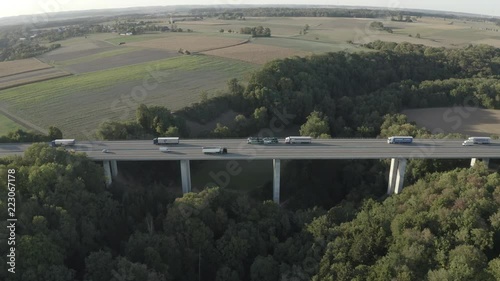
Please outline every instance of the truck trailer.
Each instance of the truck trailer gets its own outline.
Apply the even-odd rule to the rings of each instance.
[[[53,147],[60,146],[74,146],[76,142],[75,139],[56,139],[52,141],[51,141],[50,145]]]
[[[285,143],[288,144],[306,144],[311,143],[312,139],[311,137],[307,136],[290,136],[285,138]]]
[[[223,147],[203,147],[202,150],[203,153],[206,154],[226,154],[227,152],[227,148]]]
[[[468,140],[469,141],[473,142],[475,144],[490,144],[491,142],[491,138],[489,137],[469,137]]]
[[[179,144],[179,137],[161,137],[157,138],[154,138],[153,140],[153,144],[157,145],[170,144]]]
[[[392,136],[387,139],[387,143],[391,144],[408,143],[412,143],[413,141],[413,137],[411,136]]]

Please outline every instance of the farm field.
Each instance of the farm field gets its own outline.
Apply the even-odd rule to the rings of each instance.
[[[0,77],[0,90],[18,86],[32,83],[66,76],[70,75],[72,74],[59,69],[53,68],[47,68],[43,69],[37,70],[15,74],[3,77]]]
[[[481,136],[500,135],[500,110],[483,109],[472,107],[453,107],[449,108],[430,108],[406,110],[401,113],[407,115],[409,120],[415,122],[419,125],[431,131],[442,131],[446,133],[459,133],[471,136]]]
[[[172,51],[177,51],[181,48],[188,50],[191,52],[200,52],[206,50],[216,49],[230,46],[240,44],[246,41],[248,38],[227,38],[212,36],[205,36],[201,34],[192,34],[188,33],[184,34],[174,33],[176,34],[168,34],[161,38],[153,39],[145,41],[134,42],[127,44],[128,46],[158,49]]]
[[[273,38],[258,38],[254,43],[293,48],[317,53],[331,50],[335,51],[348,49],[367,50],[351,44],[346,44],[347,40],[359,44],[365,44],[377,40],[382,40],[396,42],[407,42],[437,47],[446,47],[450,48],[483,43],[496,45],[498,42],[490,40],[500,40],[500,32],[486,29],[500,30],[494,23],[453,21],[440,18],[424,17],[413,23],[399,22],[392,22],[390,18],[376,19],[341,18],[310,18],[306,17],[288,18],[275,17],[277,18],[248,18],[244,21],[207,19],[202,22],[179,22],[178,26],[184,28],[190,28],[198,32],[216,34],[221,29],[239,31],[241,27],[262,25],[271,29]],[[393,29],[393,34],[383,31],[372,30],[369,26],[374,21],[381,21],[384,25]],[[299,33],[307,23],[309,29],[304,36]],[[286,38],[302,40],[302,44],[296,43],[301,41],[282,40]],[[234,36],[225,32],[220,35],[229,36]],[[419,32],[422,38],[414,38]]]
[[[9,132],[14,131],[19,129],[26,130],[28,129],[19,124],[13,121],[4,115],[0,114],[0,132]]]
[[[200,93],[205,90],[212,91],[225,88],[226,81],[234,77],[244,79],[247,73],[257,67],[255,65],[227,59],[200,55],[183,56],[146,63],[87,73],[18,87],[6,90],[0,92],[0,103],[8,104],[10,113],[23,117],[41,127],[47,128],[51,125],[55,125],[61,129],[65,135],[81,139],[90,137],[88,132],[92,132],[105,120],[125,121],[134,119],[137,106],[141,103],[149,105],[160,105],[165,106],[172,110],[177,110],[199,100]]]
[[[369,50],[359,45],[377,40],[423,44],[428,46],[453,48],[482,43],[500,47],[500,34],[493,24],[481,22],[462,22],[424,17],[413,23],[393,22],[388,19],[324,18],[291,17],[287,18],[262,18],[248,18],[244,21],[208,19],[201,21],[180,21],[175,24],[184,30],[193,29],[191,33],[152,33],[134,36],[120,36],[115,33],[101,33],[60,41],[61,47],[38,58],[11,62],[1,63],[0,74],[0,94],[0,102],[8,105],[10,111],[41,127],[58,126],[67,134],[80,134],[84,131],[94,130],[102,120],[129,120],[133,118],[135,108],[140,102],[132,100],[131,93],[134,87],[142,85],[144,79],[150,79],[152,68],[162,72],[161,81],[157,87],[148,91],[143,103],[164,105],[174,111],[199,100],[201,90],[213,91],[224,88],[228,79],[235,77],[245,81],[249,76],[249,72],[274,59],[336,51],[356,52]],[[271,28],[272,38],[251,38],[247,35],[227,31],[239,31],[243,27],[260,25]],[[369,24],[374,21],[380,21],[394,30],[393,34],[370,29]],[[181,48],[200,54],[188,56],[176,52]],[[310,27],[306,34],[299,34],[306,24]],[[62,77],[71,74],[75,77]]]
[[[250,43],[240,45],[226,48],[207,51],[203,52],[203,54],[228,58],[245,61],[250,63],[259,64],[264,64],[269,61],[276,59],[281,59],[293,56],[303,56],[310,55],[310,52],[300,51],[288,48],[285,48],[267,45],[262,45]]]
[[[53,67],[34,58],[28,58],[30,59],[25,59],[13,61],[0,62],[0,77],[3,77],[16,74],[32,71],[50,68]]]

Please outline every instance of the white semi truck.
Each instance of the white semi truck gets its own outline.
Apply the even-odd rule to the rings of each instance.
[[[490,144],[491,142],[491,138],[489,137],[469,137],[467,141],[469,141],[473,143],[474,144]]]
[[[206,154],[226,154],[227,152],[227,148],[223,147],[203,147],[202,150],[203,153]]]
[[[75,139],[56,139],[52,141],[51,141],[50,145],[53,147],[58,146],[74,146],[76,142]]]
[[[154,138],[153,140],[153,144],[157,145],[170,144],[179,144],[179,137],[161,137],[157,138]]]
[[[290,136],[285,138],[285,143],[288,144],[294,144],[298,143],[303,144],[311,143],[312,139],[311,137],[307,136]]]

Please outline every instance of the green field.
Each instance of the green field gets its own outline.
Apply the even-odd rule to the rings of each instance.
[[[0,135],[5,135],[9,132],[14,131],[18,129],[27,130],[27,129],[15,122],[5,116],[1,114],[0,115]]]
[[[99,59],[116,56],[118,55],[130,53],[141,49],[139,48],[125,48],[121,49],[117,49],[108,51],[101,52],[96,54],[90,55],[84,57],[67,60],[55,62],[54,64],[57,65],[64,66],[77,64],[82,63],[99,60]]]
[[[106,41],[113,44],[117,45],[121,42],[129,43],[130,42],[136,42],[149,40],[153,39],[162,38],[164,35],[160,33],[156,34],[145,34],[137,36],[122,36],[110,38],[105,40]]]
[[[231,78],[236,77],[241,79],[257,66],[243,62],[200,55],[196,56],[181,56],[149,63],[140,64],[71,76],[27,85],[0,91],[0,102],[8,104],[10,108],[14,109],[26,119],[42,127],[47,127],[54,124],[62,130],[64,134],[77,138],[84,138],[102,122],[106,120],[130,120],[135,118],[135,109],[141,102],[150,105],[163,105],[174,111],[199,100],[200,93],[204,90],[211,91],[224,88],[227,81]],[[135,94],[134,88],[144,89],[144,81],[147,81],[149,90]],[[149,72],[154,70],[157,74],[158,84]],[[134,92],[136,99],[132,96]]]

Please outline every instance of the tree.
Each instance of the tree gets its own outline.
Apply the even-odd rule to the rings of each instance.
[[[230,94],[234,95],[238,95],[238,96],[242,95],[244,91],[244,87],[240,84],[237,78],[231,78],[227,83],[228,90]]]
[[[143,128],[147,130],[151,129],[151,124],[152,120],[151,119],[151,115],[149,111],[147,106],[144,104],[140,104],[137,109],[136,112],[136,120],[139,125]]]
[[[220,33],[224,33],[224,29],[220,29],[219,31]]]
[[[93,252],[85,258],[86,271],[85,278],[86,281],[107,281],[111,280],[112,276],[112,269],[114,266],[114,262],[111,253],[103,251]]]
[[[330,129],[327,117],[324,117],[323,114],[317,111],[314,111],[307,117],[307,121],[301,126],[300,131],[301,136],[310,136],[316,138],[320,136],[323,138],[329,137]]]
[[[250,270],[251,276],[251,281],[278,281],[279,275],[279,265],[272,256],[263,257],[259,255],[254,261],[252,265]]]
[[[212,132],[212,134],[214,137],[221,138],[229,137],[231,136],[231,132],[229,128],[219,123],[217,123],[216,126]]]
[[[164,135],[167,137],[178,137],[179,135],[179,129],[175,126],[171,126],[165,131]]]
[[[416,36],[416,38],[421,38],[421,37],[420,33],[417,33]]]
[[[259,107],[261,108],[256,108],[252,116],[256,126],[257,126],[257,129],[260,129],[267,125],[268,117],[267,108],[265,107]]]
[[[63,134],[62,134],[61,130],[54,126],[50,126],[48,131],[48,135],[49,139],[53,140],[56,139],[61,139],[63,138]]]

